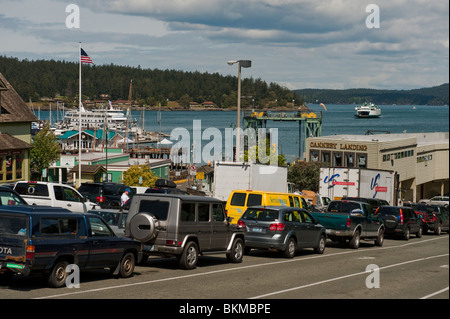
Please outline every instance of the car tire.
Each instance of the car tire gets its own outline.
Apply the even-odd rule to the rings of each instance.
[[[350,247],[354,249],[358,249],[360,244],[360,231],[358,230],[356,230],[354,234],[349,243]]]
[[[291,237],[288,241],[286,248],[284,252],[284,256],[287,258],[292,258],[295,256],[296,248],[296,243],[295,239]]]
[[[416,237],[418,238],[421,238],[423,234],[423,230],[422,225],[419,229],[420,230],[416,233]]]
[[[403,239],[407,241],[410,239],[410,229],[407,227],[405,230],[404,234],[403,235]]]
[[[435,231],[435,234],[438,236],[442,235],[441,234],[442,228],[440,223],[439,223]]]
[[[234,263],[240,263],[243,261],[244,249],[244,244],[241,238],[236,238],[233,242],[231,249],[231,251],[227,256],[228,261]]]
[[[318,254],[323,254],[325,250],[326,244],[326,235],[324,234],[322,234],[319,239],[317,247],[314,248],[314,252]]]
[[[198,247],[196,243],[192,241],[191,241],[186,244],[186,246],[182,253],[179,257],[179,266],[183,269],[189,270],[191,269],[195,269],[197,265],[199,253],[199,251]]]
[[[375,241],[375,246],[379,246],[379,247],[383,246],[384,240],[384,229],[380,229],[378,233],[377,239]]]
[[[119,271],[119,276],[123,278],[127,278],[131,276],[132,276],[133,273],[135,268],[136,262],[135,256],[132,252],[127,252],[123,257],[120,262]]]
[[[68,275],[66,271],[66,267],[70,264],[65,260],[61,260],[56,263],[52,269],[51,273],[49,274],[48,281],[49,286],[54,288],[58,288],[62,287],[66,284],[66,280]]]

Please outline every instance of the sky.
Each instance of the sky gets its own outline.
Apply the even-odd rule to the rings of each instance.
[[[331,89],[364,88],[387,89],[410,89],[434,86],[449,82],[449,0],[210,0],[0,0],[0,55],[30,60],[43,59],[63,60],[76,62],[79,58],[79,42],[96,65],[110,64],[125,65],[149,69],[195,71],[237,76],[238,65],[228,66],[227,60],[252,60],[252,68],[242,68],[242,76],[277,83],[290,89],[318,88]],[[79,9],[78,14],[67,6],[74,3]]]

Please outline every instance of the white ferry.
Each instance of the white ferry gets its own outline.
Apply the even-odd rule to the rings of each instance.
[[[356,112],[355,116],[359,118],[376,118],[380,116],[381,116],[381,110],[379,107],[372,103],[367,103],[367,102],[359,106],[355,107]]]

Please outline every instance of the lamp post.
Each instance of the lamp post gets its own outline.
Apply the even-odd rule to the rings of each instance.
[[[236,161],[240,160],[240,116],[241,94],[241,67],[247,68],[251,67],[252,62],[250,61],[252,60],[239,60],[235,61],[229,61],[227,62],[230,66],[235,64],[238,63],[238,87],[237,108],[237,123],[236,142]]]

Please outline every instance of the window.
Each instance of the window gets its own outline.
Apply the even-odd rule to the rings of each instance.
[[[260,194],[249,194],[247,204],[247,206],[257,206],[261,205],[262,199],[262,195]]]
[[[62,187],[62,188],[64,195],[65,200],[70,201],[77,202],[81,202],[82,200],[78,193],[72,189],[66,187]]]
[[[41,234],[50,235],[73,234],[77,234],[77,220],[74,218],[41,218],[40,223],[40,230]]]
[[[90,224],[91,228],[91,232],[92,236],[110,237],[114,236],[112,232],[104,221],[99,217],[89,217]]]
[[[338,167],[344,166],[343,165],[342,152],[333,152],[333,166]]]
[[[27,218],[24,216],[16,216],[4,215],[0,215],[0,234],[17,235],[23,235],[21,236],[27,235]]]
[[[195,203],[183,203],[181,207],[180,217],[180,221],[183,222],[194,222],[195,220]]]
[[[244,206],[245,204],[246,197],[246,193],[234,193],[230,203],[230,205],[235,206]]]
[[[142,200],[140,203],[139,209],[139,213],[143,212],[146,213],[150,213],[154,215],[158,220],[167,220],[168,213],[169,207],[169,202],[160,201]]]
[[[301,211],[302,217],[304,223],[313,223],[313,219],[309,214],[304,211]]]
[[[290,211],[286,212],[284,217],[284,221],[295,222],[299,222],[298,213],[293,211]]]
[[[5,205],[3,206],[12,205],[27,205],[24,201],[15,194],[11,192],[7,191],[0,191],[0,206]]]
[[[49,195],[48,189],[46,184],[41,184],[21,183],[17,183],[15,187],[15,189],[19,194],[24,195],[28,195],[48,197]]]
[[[331,159],[330,152],[328,152],[322,151],[321,153],[322,157],[321,160],[322,162],[330,164],[331,163]]]
[[[345,160],[344,166],[347,167],[354,167],[354,153],[345,153],[344,156],[344,162]]]
[[[295,207],[299,207],[300,208],[301,207],[300,202],[298,197],[294,197]]]
[[[365,154],[358,154],[357,157],[357,167],[362,168],[366,168],[367,164],[367,155]]]
[[[317,150],[310,150],[310,161],[315,162],[319,161],[319,151]]]
[[[213,208],[212,206],[213,212],[212,210],[213,217],[213,221],[217,221],[220,222],[225,221],[225,215],[223,207],[223,205],[219,204],[213,204]]]
[[[198,220],[201,222],[209,222],[210,218],[209,217],[209,206],[211,206],[207,203],[199,203],[198,206]]]

